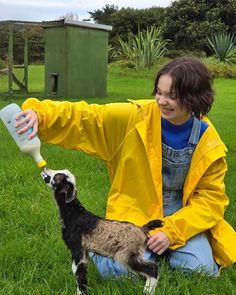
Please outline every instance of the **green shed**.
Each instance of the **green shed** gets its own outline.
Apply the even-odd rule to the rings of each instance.
[[[78,21],[67,21],[65,19],[59,22],[55,22],[55,26],[45,26],[45,91],[46,95],[52,95],[66,97],[81,97],[85,98],[92,97],[106,97],[107,75],[108,47],[108,32],[112,30],[111,26],[90,23]]]

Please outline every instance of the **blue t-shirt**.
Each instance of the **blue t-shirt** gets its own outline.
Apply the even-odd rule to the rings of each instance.
[[[191,117],[188,121],[181,125],[175,125],[171,123],[167,120],[162,118],[162,142],[166,145],[176,150],[180,150],[185,148],[189,146],[188,143],[192,128],[193,124],[193,117]],[[199,140],[203,134],[208,127],[208,126],[205,122],[201,121],[201,126],[200,135]]]

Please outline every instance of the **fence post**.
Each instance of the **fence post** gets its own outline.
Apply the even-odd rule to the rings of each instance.
[[[8,77],[9,93],[10,97],[12,97],[13,91],[13,23],[10,22],[9,25],[9,30],[8,47],[8,71],[9,69]]]
[[[24,41],[25,39],[24,46],[24,84],[27,90],[28,90],[28,31],[27,27],[25,27],[24,34]]]

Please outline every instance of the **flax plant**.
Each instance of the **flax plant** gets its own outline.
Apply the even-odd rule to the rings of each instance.
[[[236,63],[236,40],[235,36],[227,33],[220,33],[214,35],[210,38],[207,39],[209,44],[208,45],[216,57],[219,62],[228,63]]]
[[[166,46],[168,41],[162,39],[161,33],[161,29],[154,27],[149,28],[145,31],[141,31],[139,30],[137,35],[130,33],[128,37],[127,43],[120,38],[118,40],[120,44],[121,48],[121,53],[124,59],[134,64],[135,68],[150,68],[153,64],[157,62],[157,60],[164,56],[167,50]]]

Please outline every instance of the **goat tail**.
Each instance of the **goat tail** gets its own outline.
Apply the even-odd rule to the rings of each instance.
[[[146,233],[151,230],[154,230],[155,229],[163,226],[163,222],[161,220],[157,219],[153,220],[150,221],[146,224],[142,226],[142,228],[144,231]]]

